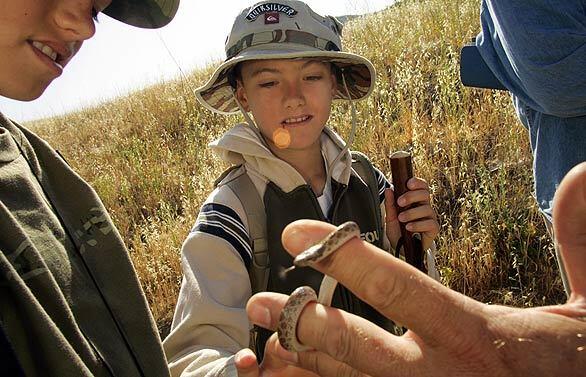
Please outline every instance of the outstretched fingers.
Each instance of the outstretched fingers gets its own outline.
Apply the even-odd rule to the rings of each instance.
[[[412,330],[428,344],[442,344],[465,325],[470,329],[466,336],[474,337],[475,331],[480,331],[481,324],[476,314],[483,309],[483,305],[443,286],[411,266],[373,246],[356,238],[346,243],[336,252],[316,266],[318,270],[333,277],[363,300],[371,305],[382,314]],[[308,247],[319,241],[334,229],[332,225],[312,220],[299,220],[286,227],[283,233],[283,244],[292,255],[296,255]]]

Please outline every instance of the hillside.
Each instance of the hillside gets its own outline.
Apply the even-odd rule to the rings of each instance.
[[[371,97],[357,105],[359,126],[353,149],[366,152],[383,172],[389,173],[388,154],[397,149],[412,150],[416,173],[430,182],[441,225],[438,262],[444,284],[485,302],[530,306],[562,302],[565,296],[558,275],[552,248],[532,195],[531,158],[526,131],[515,118],[508,93],[463,88],[458,77],[460,47],[478,32],[479,1],[406,0],[382,12],[349,21],[344,29],[345,50],[364,55],[373,61],[378,73],[377,87]],[[192,73],[185,79],[160,84],[94,108],[29,125],[50,142],[82,176],[96,188],[125,240],[154,314],[163,332],[171,319],[181,279],[180,246],[194,222],[201,204],[212,187],[214,180],[226,166],[213,157],[205,146],[240,118],[214,115],[197,104],[192,93],[211,73],[211,68]],[[350,119],[348,104],[338,103],[332,114],[329,124],[342,135],[348,135]]]

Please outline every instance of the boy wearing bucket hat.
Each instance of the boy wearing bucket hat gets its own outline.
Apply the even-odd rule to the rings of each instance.
[[[0,350],[2,375],[53,376],[164,376],[169,374],[157,330],[123,242],[97,195],[48,144],[30,131],[0,114]],[[102,12],[130,25],[147,28],[161,27],[172,20],[180,0],[0,0],[0,95],[17,100],[31,100],[37,98],[62,71],[81,46],[95,31],[94,19]]]
[[[294,270],[284,275],[280,272],[293,263],[280,242],[282,230],[292,221],[304,218],[318,219],[337,224],[350,220],[358,222],[364,239],[381,247],[397,244],[399,231],[391,190],[387,191],[387,205],[381,205],[389,182],[362,156],[348,151],[348,147],[337,134],[326,126],[333,99],[359,100],[369,95],[373,88],[375,76],[374,67],[366,58],[341,51],[341,24],[333,17],[321,17],[300,1],[287,0],[277,2],[263,1],[242,11],[236,18],[226,44],[226,61],[219,66],[206,84],[196,90],[197,99],[208,109],[221,114],[242,113],[247,123],[237,125],[212,144],[213,150],[232,165],[202,207],[195,225],[181,249],[184,277],[171,331],[164,345],[172,374],[237,376],[233,355],[245,347],[253,347],[260,360],[269,333],[255,330],[250,337],[245,305],[252,293],[267,290],[286,293],[301,285],[310,285],[317,289],[324,275],[310,269]],[[422,233],[425,248],[429,248],[439,229],[426,183],[414,178],[406,203],[422,203],[418,210],[406,214],[414,230]],[[391,330],[393,326],[344,288],[338,287],[332,304],[363,316]],[[385,231],[381,207],[388,221]],[[353,163],[352,158],[363,159],[361,164]]]

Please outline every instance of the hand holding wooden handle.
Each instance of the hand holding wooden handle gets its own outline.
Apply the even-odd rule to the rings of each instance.
[[[413,177],[412,159],[410,153],[403,151],[394,152],[390,157],[392,178],[394,189],[395,204],[398,214],[413,207],[412,205],[405,207],[400,207],[397,202],[398,198],[409,190],[407,187],[407,181]],[[415,238],[413,234],[405,228],[405,224],[400,222],[401,237],[406,261],[427,274],[427,270],[424,263],[424,254],[422,244],[420,240]]]

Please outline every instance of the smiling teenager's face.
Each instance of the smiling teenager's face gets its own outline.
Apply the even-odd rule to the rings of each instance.
[[[332,100],[335,93],[336,84],[335,77],[332,73],[329,63],[304,59],[279,59],[275,60],[260,60],[244,62],[241,68],[241,79],[238,83],[237,92],[237,97],[245,109],[253,114],[256,124],[271,148],[283,148],[299,150],[307,150],[313,148],[319,149],[319,137],[330,115]],[[286,134],[286,144],[280,144],[278,134]]]
[[[53,80],[62,74],[63,68],[78,51],[84,40],[89,39],[95,33],[94,16],[108,6],[112,0],[0,0],[0,96],[27,101],[39,97]]]

